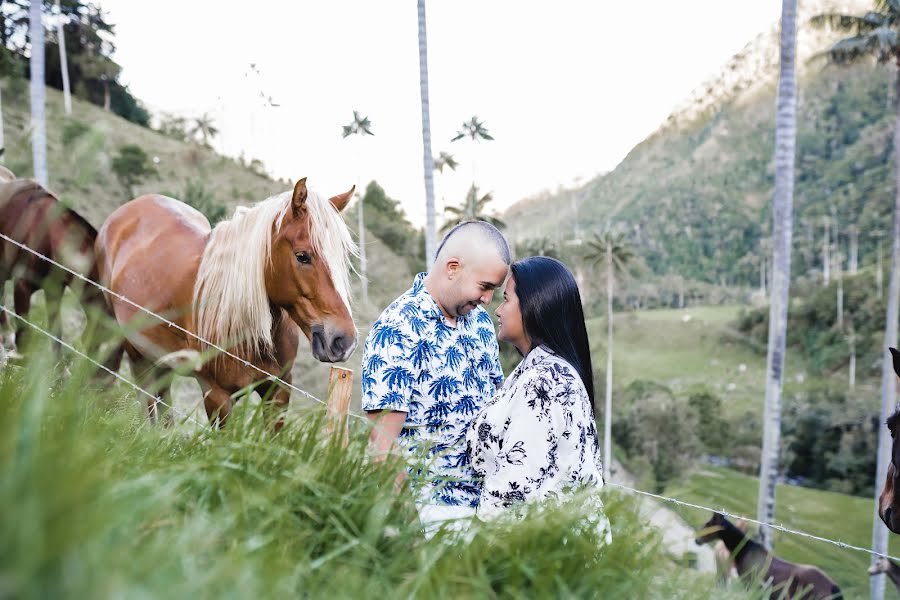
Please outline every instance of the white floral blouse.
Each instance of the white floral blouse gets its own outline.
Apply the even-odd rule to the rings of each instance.
[[[475,472],[482,482],[478,512],[482,516],[490,516],[522,502],[554,496],[583,485],[603,487],[602,469],[596,428],[587,392],[575,368],[544,345],[533,349],[516,368],[496,395],[488,401],[469,427],[466,438],[468,454]]]

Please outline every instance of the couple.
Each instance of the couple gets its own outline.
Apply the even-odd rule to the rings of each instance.
[[[552,497],[582,486],[602,487],[602,472],[593,408],[594,393],[590,352],[578,288],[572,274],[559,260],[532,256],[512,264],[506,239],[495,227],[483,221],[468,221],[453,228],[442,241],[430,271],[416,276],[412,287],[386,309],[372,327],[365,344],[362,365],[362,406],[374,424],[369,447],[378,457],[398,446],[407,452],[426,452],[428,468],[421,483],[419,513],[426,526],[472,516],[491,517],[528,501]],[[514,345],[524,358],[505,382],[500,364],[497,337]],[[480,306],[491,302],[494,291],[504,284],[503,301],[495,313],[501,326],[496,336],[489,313]]]

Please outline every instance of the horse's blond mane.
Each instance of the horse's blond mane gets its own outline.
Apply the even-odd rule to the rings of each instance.
[[[193,293],[194,319],[198,336],[217,345],[236,348],[241,352],[256,356],[271,356],[273,349],[273,316],[265,286],[265,268],[271,261],[271,240],[291,206],[292,192],[285,192],[271,197],[251,207],[238,207],[230,219],[219,223],[211,233],[201,261]],[[314,251],[325,259],[336,289],[350,310],[349,257],[358,251],[340,214],[326,199],[310,189],[306,203],[310,221],[309,228]]]

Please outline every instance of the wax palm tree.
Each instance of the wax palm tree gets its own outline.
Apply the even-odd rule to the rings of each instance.
[[[366,254],[363,197],[360,191],[360,187],[357,182],[357,196],[358,200],[357,204],[360,265],[361,292],[362,302],[368,304],[367,258]],[[371,123],[368,117],[360,115],[358,111],[353,110],[353,119],[349,124],[342,127],[342,137],[347,138],[351,136],[357,136],[362,137],[374,135],[371,129]]]
[[[71,99],[67,61],[67,57],[65,41],[64,28],[65,19],[60,6],[60,0],[56,0],[55,4],[57,16],[57,30],[58,44],[60,56],[60,66],[62,78],[64,97],[64,107],[66,115],[71,115],[72,110],[71,105]]]
[[[45,58],[44,31],[42,21],[42,11],[43,3],[33,0],[30,5],[29,20],[29,35],[32,43],[30,60],[31,78],[31,113],[33,156],[33,166],[35,179],[44,186],[48,185],[47,155],[46,144],[45,91]]]
[[[477,142],[481,140],[486,140],[493,141],[494,139],[489,133],[487,129],[484,127],[484,123],[478,120],[477,116],[473,116],[470,120],[463,123],[462,128],[451,140],[452,143],[466,137],[470,138],[473,142]]]
[[[900,0],[875,0],[874,9],[862,15],[852,15],[832,13],[821,14],[811,19],[815,26],[826,26],[849,35],[820,55],[832,63],[842,65],[874,60],[878,64],[900,66]],[[882,357],[882,376],[880,422],[884,423],[893,410],[895,403],[895,377],[887,348],[897,345],[898,304],[900,293],[900,179],[895,184],[893,241]],[[900,92],[900,69],[896,69],[894,85],[895,89],[894,169],[895,177],[900,178]],[[876,481],[884,481],[890,457],[891,441],[884,427],[879,428]],[[882,553],[887,552],[887,531],[875,514],[873,518],[873,550]],[[883,574],[872,579],[872,598],[883,596],[884,582]],[[878,500],[876,491],[876,509]]]
[[[451,140],[453,142],[467,138],[473,142],[473,154],[474,152],[474,145],[483,140],[491,141],[495,140],[489,133],[483,122],[479,121],[477,116],[473,116],[470,120],[463,123],[461,128]],[[476,182],[475,173],[475,162],[474,157],[471,162],[472,178],[473,186]]]
[[[763,442],[760,464],[760,483],[758,496],[757,517],[760,521],[771,522],[774,516],[775,490],[778,474],[781,422],[781,411],[790,275],[796,129],[796,0],[783,0],[782,7],[780,45],[780,67],[777,100],[774,150],[775,178],[773,200],[773,212],[771,276]],[[771,531],[766,527],[760,527],[759,534],[760,540],[766,548],[772,549]]]
[[[608,226],[606,231],[601,234],[595,234],[595,239],[587,241],[587,251],[584,259],[593,265],[602,264],[606,272],[607,290],[607,359],[604,416],[604,448],[602,458],[608,469],[612,467],[611,434],[612,413],[613,351],[613,297],[615,277],[624,275],[634,258],[634,253],[627,244],[622,233],[613,233]]]
[[[444,209],[448,216],[441,230],[442,234],[447,232],[453,227],[458,224],[468,220],[482,220],[490,223],[499,229],[505,228],[505,223],[499,219],[486,213],[486,207],[493,199],[492,193],[487,193],[478,198],[478,189],[473,183],[462,206],[458,207],[448,207]]]
[[[442,174],[445,167],[453,171],[455,171],[459,163],[455,160],[454,156],[445,151],[442,151],[437,158],[435,158],[433,162],[434,166],[433,168]]]
[[[430,265],[434,259],[437,247],[436,232],[436,216],[433,177],[433,172],[436,167],[433,163],[431,144],[429,90],[428,85],[427,42],[425,0],[418,0],[417,4],[420,78],[420,90],[423,140],[424,177],[426,197],[426,265]]]
[[[362,116],[355,109],[353,112],[353,119],[349,125],[343,126],[342,138],[346,138],[356,134],[364,136],[365,135],[374,135],[371,130],[371,123],[368,117]]]
[[[214,126],[212,117],[207,113],[203,113],[202,115],[193,119],[190,133],[193,137],[198,138],[204,146],[210,146],[210,140],[218,134],[218,129]]]

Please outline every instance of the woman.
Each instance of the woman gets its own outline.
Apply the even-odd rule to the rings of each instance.
[[[495,313],[500,322],[498,338],[513,344],[524,358],[509,377],[495,397],[489,400],[467,431],[467,449],[475,472],[483,480],[478,513],[481,517],[495,515],[526,501],[554,497],[583,486],[602,487],[602,468],[593,411],[594,389],[589,345],[578,288],[572,274],[560,261],[546,257],[529,257],[513,264],[500,306]]]

